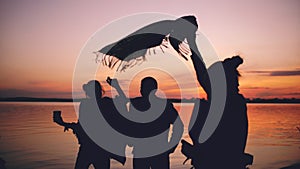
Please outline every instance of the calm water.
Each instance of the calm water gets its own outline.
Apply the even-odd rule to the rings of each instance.
[[[52,122],[52,110],[62,110],[65,121],[76,121],[76,115],[72,103],[8,103],[2,102],[0,106],[0,157],[6,161],[6,165],[8,169],[41,169],[71,169],[74,165],[78,149],[77,141],[74,135],[70,132],[64,133],[62,128]],[[254,155],[254,164],[251,169],[265,169],[279,168],[300,162],[300,134],[295,127],[300,125],[300,104],[248,104],[249,128],[249,136],[246,151]],[[178,149],[171,156],[171,168],[184,169],[189,169],[191,165],[181,165],[185,158]],[[187,128],[193,105],[194,104],[186,104],[181,107],[177,106],[181,111],[180,115],[185,124],[185,131],[184,138],[189,139],[187,133]],[[132,159],[128,159],[124,167],[114,161],[111,168],[115,169],[120,168],[132,168]],[[128,149],[128,154],[130,153],[130,149]]]

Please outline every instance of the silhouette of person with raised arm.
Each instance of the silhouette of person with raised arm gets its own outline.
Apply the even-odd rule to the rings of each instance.
[[[234,56],[234,57],[225,59],[222,63],[225,74],[227,87],[226,88],[226,100],[223,114],[218,126],[214,132],[207,141],[203,143],[199,143],[198,139],[208,115],[211,100],[210,99],[210,84],[204,84],[208,89],[208,100],[202,100],[199,109],[199,114],[194,124],[189,131],[190,136],[193,142],[193,147],[184,141],[183,142],[182,152],[187,156],[192,159],[193,166],[197,169],[204,169],[209,168],[213,169],[222,168],[241,169],[245,169],[247,165],[252,164],[253,160],[253,156],[249,154],[244,153],[248,134],[248,123],[246,101],[242,94],[239,93],[239,84],[238,79],[240,75],[237,69],[239,65],[243,63],[243,59],[239,56]],[[200,60],[195,58],[194,57],[193,61],[195,68]],[[216,63],[209,68],[209,69],[213,68]],[[199,69],[195,69],[197,74]]]
[[[183,132],[183,124],[176,110],[171,102],[165,99],[160,98],[155,95],[156,91],[158,87],[157,81],[151,77],[147,77],[142,80],[140,89],[141,97],[137,97],[130,100],[129,112],[128,113],[132,120],[140,121],[133,124],[134,128],[132,128],[134,136],[141,139],[149,136],[154,136],[160,134],[160,139],[155,139],[151,141],[143,140],[138,141],[130,143],[133,148],[133,153],[134,157],[133,162],[133,169],[169,169],[170,167],[169,154],[174,152],[179,142]],[[156,147],[169,147],[166,151],[150,156],[145,156],[146,153]],[[173,125],[173,133],[169,142],[168,138],[171,125]],[[116,80],[108,78],[108,83],[114,86]],[[122,93],[120,87],[116,87],[117,91]],[[150,117],[152,113],[153,117]]]
[[[198,28],[197,22],[195,16],[186,16],[173,20],[166,20],[153,23],[142,28],[120,40],[104,47],[97,52],[105,54],[102,60],[108,66],[112,68],[119,63],[118,69],[121,71],[136,64],[141,60],[139,57],[142,56],[142,60],[144,60],[147,49],[160,45],[164,45],[161,40],[166,39],[174,49],[185,58],[187,53],[182,44],[186,41],[190,48],[192,53],[191,57],[197,77],[199,83],[207,94],[207,100],[202,101],[199,114],[193,127],[190,133],[194,145],[190,150],[193,152],[183,152],[188,153],[192,153],[193,163],[196,168],[245,168],[246,164],[252,163],[252,156],[244,154],[247,137],[248,125],[246,103],[244,97],[239,93],[238,86],[238,73],[237,68],[242,62],[241,57],[235,57],[226,60],[221,63],[224,66],[227,86],[223,85],[227,90],[226,100],[224,112],[215,111],[221,119],[219,125],[215,125],[216,129],[209,139],[202,143],[198,143],[198,139],[200,134],[204,125],[209,114],[210,107],[214,103],[212,99],[212,84],[208,72],[196,44],[196,32]],[[139,116],[134,112],[144,111],[149,108],[151,104],[147,99],[151,97],[151,94],[147,94],[143,95],[143,86],[141,90],[142,97],[131,100],[130,111],[134,116]],[[140,125],[138,129],[128,130],[134,132],[129,133],[139,137],[143,137],[148,134],[158,133],[157,130],[150,130],[154,123],[147,126]],[[133,143],[134,149],[134,155],[138,156],[147,145],[142,143]],[[148,162],[146,158],[142,159],[134,158],[134,166],[139,166],[139,160],[146,164],[146,168],[149,168]],[[213,108],[220,106],[217,102]],[[135,59],[132,63],[128,61]],[[185,143],[182,148],[186,147]],[[213,70],[213,65],[210,69]],[[149,132],[141,132],[148,131],[149,128]]]
[[[92,80],[83,85],[83,89],[87,97],[87,98],[81,101],[79,109],[79,118],[78,122],[68,123],[64,122],[60,114],[56,115],[54,114],[53,120],[59,125],[63,126],[65,131],[72,129],[77,138],[80,145],[79,150],[76,161],[75,169],[88,169],[91,164],[97,169],[110,169],[110,158],[113,158],[120,162],[124,164],[126,159],[125,156],[125,144],[124,147],[124,157],[116,156],[108,152],[99,146],[90,138],[82,127],[80,123],[82,115],[86,116],[92,112],[99,112],[100,114],[99,108],[104,107],[109,110],[114,110],[111,103],[111,99],[106,97],[102,97],[104,92],[100,83],[96,80]],[[101,113],[109,113],[111,112],[105,111],[101,111]],[[103,134],[102,132],[98,134]]]

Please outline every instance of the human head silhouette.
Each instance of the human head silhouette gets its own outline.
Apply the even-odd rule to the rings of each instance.
[[[155,94],[157,87],[158,89],[158,85],[156,80],[152,77],[144,77],[146,78],[142,79],[141,83],[140,92],[143,97],[145,97],[149,96],[152,91],[155,90],[153,93],[154,94]]]
[[[95,80],[90,80],[88,83],[83,85],[82,87],[88,97],[93,98],[101,98],[104,93],[104,91],[99,81]]]
[[[240,66],[239,65],[243,63],[243,59],[239,56],[238,55],[236,56],[231,57],[233,58],[228,58],[226,59],[222,62],[224,69],[227,82],[227,92],[232,94],[234,93],[238,93],[239,91],[238,86],[239,88],[239,81],[238,83],[239,76],[241,76],[238,70],[236,69]]]

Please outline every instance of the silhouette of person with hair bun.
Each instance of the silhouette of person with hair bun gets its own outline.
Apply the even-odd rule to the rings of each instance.
[[[247,140],[248,130],[248,122],[246,101],[242,94],[239,93],[239,84],[238,79],[240,75],[239,71],[237,69],[239,65],[243,63],[243,59],[239,56],[234,56],[234,57],[225,59],[222,63],[224,69],[227,87],[226,88],[226,100],[223,114],[218,126],[212,135],[203,143],[198,143],[199,136],[202,131],[205,122],[208,115],[211,100],[210,99],[210,93],[208,93],[208,100],[201,100],[199,109],[199,113],[194,124],[190,129],[189,134],[193,142],[193,146],[185,141],[182,141],[183,144],[182,151],[187,157],[192,159],[193,166],[197,169],[216,169],[221,168],[240,169],[244,169],[253,162],[253,156],[249,154],[244,153]],[[210,89],[209,82],[208,84],[203,85],[209,89]],[[209,69],[213,68],[214,64],[209,68]],[[197,66],[195,62],[193,66]]]
[[[110,158],[114,158],[121,163],[124,164],[126,159],[125,156],[125,143],[124,146],[124,157],[118,156],[108,152],[96,144],[87,134],[82,127],[80,123],[81,119],[81,116],[91,113],[91,111],[100,113],[99,108],[104,107],[107,109],[113,109],[111,103],[111,98],[106,97],[102,97],[104,92],[101,85],[99,81],[95,80],[92,80],[82,86],[87,98],[81,101],[79,109],[79,119],[77,123],[68,123],[64,122],[61,116],[54,116],[52,120],[58,124],[65,127],[64,131],[67,131],[68,129],[72,129],[77,138],[80,145],[79,150],[76,161],[75,169],[88,169],[91,164],[97,169],[110,169]],[[101,111],[101,113],[111,113],[106,111],[104,112]],[[102,132],[98,134],[103,134]]]

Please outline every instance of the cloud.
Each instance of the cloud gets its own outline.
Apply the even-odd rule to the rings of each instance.
[[[286,93],[283,95],[294,96],[300,96],[300,92],[294,92],[290,93]]]
[[[240,89],[251,90],[267,90],[271,88],[267,87],[240,87]]]
[[[300,69],[298,68],[299,69],[289,70],[277,70],[273,71],[275,70],[271,71],[264,70],[252,71],[246,71],[246,73],[251,73],[264,75],[271,76],[300,76]]]
[[[299,76],[300,74],[300,70],[296,70],[294,71],[274,71],[269,74],[272,76]]]
[[[294,89],[296,90],[295,92],[291,91],[290,92],[290,88],[272,88],[274,89],[267,90],[257,91],[254,93],[250,94],[253,99],[253,97],[260,98],[299,98],[300,96],[300,92],[297,92],[298,89]]]

